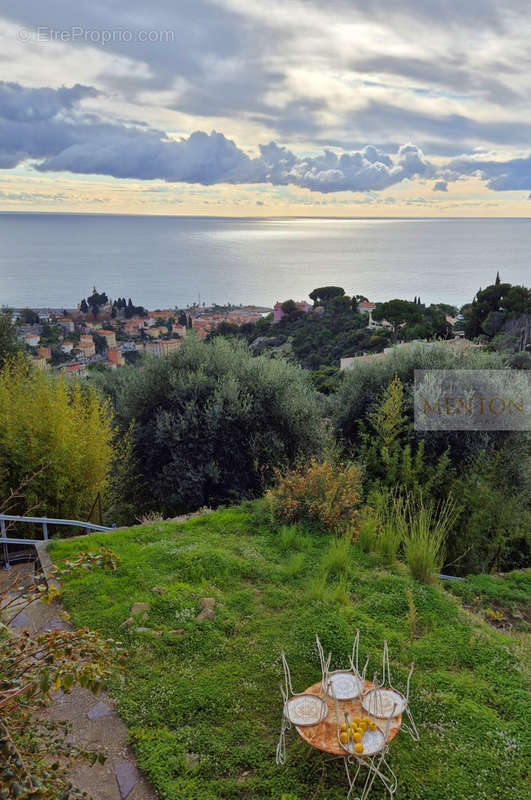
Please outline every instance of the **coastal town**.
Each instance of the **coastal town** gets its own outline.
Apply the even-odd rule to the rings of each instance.
[[[408,330],[406,321],[412,309],[419,316],[420,298],[405,302],[409,309],[403,320],[393,323],[376,312],[377,304],[360,295],[348,299],[341,287],[323,287],[309,293],[314,302],[288,300],[275,302],[273,309],[256,305],[223,306],[197,303],[186,307],[149,310],[122,297],[113,300],[94,286],[90,295],[79,302],[76,308],[22,308],[10,310],[19,342],[37,369],[51,369],[74,377],[87,378],[92,374],[138,363],[146,357],[166,356],[178,349],[191,333],[201,339],[211,338],[215,335],[234,336],[246,340],[255,354],[268,350],[273,355],[291,356],[304,366],[308,366],[299,350],[308,348],[317,368],[333,369],[335,375],[365,361],[384,357],[396,346],[409,347],[413,344],[428,343],[428,339],[459,341],[464,336],[463,315],[450,306],[425,308],[423,313],[430,325]],[[335,320],[336,331],[331,338],[339,336],[337,351],[322,353],[320,347],[321,340],[331,341],[327,320]],[[298,324],[305,320],[310,323],[310,328],[305,328],[292,340]],[[336,380],[329,371],[324,377],[326,385]],[[355,327],[353,338],[344,338],[350,325]],[[404,341],[397,343],[397,332]],[[433,314],[439,315],[436,325]],[[314,375],[318,385],[320,376]]]
[[[58,308],[12,309],[12,320],[17,327],[18,339],[30,356],[34,366],[40,369],[54,369],[79,377],[87,377],[91,370],[115,369],[135,362],[143,355],[158,357],[170,354],[181,346],[187,335],[192,331],[202,340],[222,323],[238,326],[255,321],[272,312],[270,308],[255,306],[228,307],[195,305],[182,309],[167,309],[147,310],[121,298],[114,301],[99,293],[94,285],[91,295],[74,309]]]

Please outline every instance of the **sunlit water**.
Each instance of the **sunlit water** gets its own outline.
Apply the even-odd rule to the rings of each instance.
[[[307,219],[244,219],[35,214],[0,214],[0,302],[13,306],[73,306],[92,289],[93,284],[113,298],[124,295],[150,308],[182,306],[195,301],[270,304],[288,298],[303,299],[318,285],[340,285],[350,294],[364,294],[372,300],[421,297],[424,302],[440,301],[458,305],[470,301],[479,288],[493,282],[499,269],[502,279],[512,283],[530,283],[531,220],[518,219],[478,220],[355,220]]]

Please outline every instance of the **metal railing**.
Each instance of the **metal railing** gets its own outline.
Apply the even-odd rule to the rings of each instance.
[[[87,533],[92,531],[101,532],[109,532],[115,530],[116,526],[108,527],[87,522],[75,520],[56,519],[52,518],[29,517],[0,514],[0,543],[2,544],[4,556],[4,569],[9,570],[10,566],[8,547],[9,544],[34,546],[41,541],[46,541],[49,539],[48,530],[48,525],[55,525],[75,527],[80,527]],[[7,536],[6,522],[18,522],[40,524],[42,527],[42,538],[38,539],[30,539]]]

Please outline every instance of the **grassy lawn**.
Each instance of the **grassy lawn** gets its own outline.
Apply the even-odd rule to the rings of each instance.
[[[77,626],[90,626],[124,642],[129,652],[126,668],[110,688],[126,723],[140,764],[165,800],[273,799],[289,792],[301,800],[339,800],[347,795],[342,762],[329,762],[302,742],[294,731],[288,733],[288,762],[281,768],[274,763],[281,717],[280,650],[286,650],[296,692],[319,679],[319,662],[313,639],[318,632],[326,652],[333,650],[333,667],[346,666],[356,628],[361,630],[360,656],[372,655],[368,673],[379,667],[384,639],[389,640],[392,675],[400,688],[404,683],[409,663],[415,661],[411,705],[422,738],[418,745],[403,733],[391,744],[390,761],[400,781],[397,796],[403,800],[514,800],[527,797],[526,772],[529,714],[525,634],[507,636],[463,609],[453,593],[415,583],[399,568],[389,572],[354,546],[297,528],[272,530],[260,504],[250,504],[197,517],[185,523],[156,523],[123,531],[51,543],[50,552],[56,562],[104,543],[123,559],[116,573],[97,571],[66,579],[64,602]],[[155,638],[122,625],[135,601],[150,602],[149,618],[136,624],[163,631],[185,629],[183,636]],[[215,619],[198,622],[199,598],[216,597]],[[414,630],[408,617],[408,589],[412,592],[416,613]],[[166,588],[164,595],[153,592],[154,586]],[[384,797],[376,787],[370,797]]]
[[[482,613],[489,623],[503,629],[513,629],[521,631],[531,632],[531,570],[525,571],[515,571],[502,576],[490,575],[472,575],[459,582],[453,582],[445,584],[446,588],[458,597],[467,606]]]

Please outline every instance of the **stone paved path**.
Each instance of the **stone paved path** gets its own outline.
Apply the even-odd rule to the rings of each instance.
[[[97,764],[92,767],[82,763],[75,766],[71,774],[71,779],[74,784],[87,792],[95,800],[156,800],[157,794],[136,766],[133,753],[127,742],[127,728],[115,712],[113,700],[103,692],[96,697],[87,690],[75,687],[69,695],[59,693],[43,714],[54,720],[69,720],[72,724],[72,741],[88,750],[106,749],[108,757],[104,765]],[[41,632],[51,628],[65,629],[70,626],[60,619],[61,606],[55,603],[49,606],[36,601],[10,623],[14,630],[27,628],[33,633]],[[34,565],[17,565],[8,574],[11,580],[17,572],[22,576],[29,575]],[[0,577],[0,585],[5,581],[7,576],[5,572]]]

